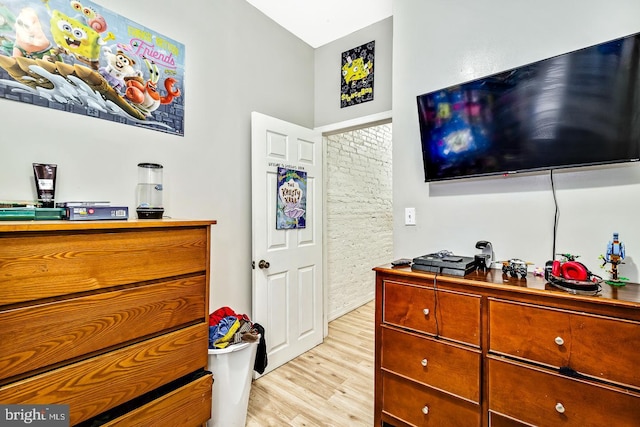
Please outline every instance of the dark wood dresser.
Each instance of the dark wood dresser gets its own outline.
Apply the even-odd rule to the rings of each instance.
[[[198,426],[210,419],[212,378],[207,369],[210,244],[211,227],[216,221],[159,220],[129,221],[56,221],[0,222],[0,401],[4,404],[69,404],[71,425],[103,425]]]
[[[502,426],[630,427],[640,425],[640,285],[631,283],[617,289],[604,283],[599,296],[574,295],[553,287],[542,278],[531,275],[523,279],[512,278],[497,270],[474,272],[464,277],[415,272],[408,268],[376,267],[375,426],[461,426]]]

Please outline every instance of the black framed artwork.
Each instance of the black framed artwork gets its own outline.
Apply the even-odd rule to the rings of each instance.
[[[340,100],[341,108],[347,107],[374,100],[374,70],[375,48],[375,40],[367,43],[349,50],[342,53],[341,64],[341,96]]]

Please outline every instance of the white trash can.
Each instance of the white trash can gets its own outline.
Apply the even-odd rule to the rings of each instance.
[[[208,349],[209,369],[213,374],[212,409],[211,419],[207,423],[208,427],[245,427],[253,369],[259,340],[253,343],[245,342],[229,346],[223,349]]]

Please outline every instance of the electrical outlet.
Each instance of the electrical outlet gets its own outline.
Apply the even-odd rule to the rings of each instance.
[[[416,225],[416,212],[415,208],[405,208],[405,225]]]

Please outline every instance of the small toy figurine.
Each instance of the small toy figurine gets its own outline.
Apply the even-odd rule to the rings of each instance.
[[[618,276],[617,266],[623,263],[622,261],[625,257],[625,246],[619,239],[619,234],[615,231],[613,234],[613,239],[608,243],[606,255],[599,257],[604,260],[602,267],[604,267],[607,263],[611,264],[611,279],[605,283],[615,286],[624,286],[623,280],[629,280]]]
[[[558,253],[557,255],[561,256],[564,260],[562,261],[567,262],[571,262],[576,261],[579,256],[580,258],[580,255],[576,255],[569,253]]]
[[[527,269],[528,265],[533,265],[533,263],[524,261],[516,258],[513,258],[506,261],[498,261],[503,263],[502,270],[503,274],[507,274],[517,279],[519,274],[522,278],[526,278],[527,274]]]

